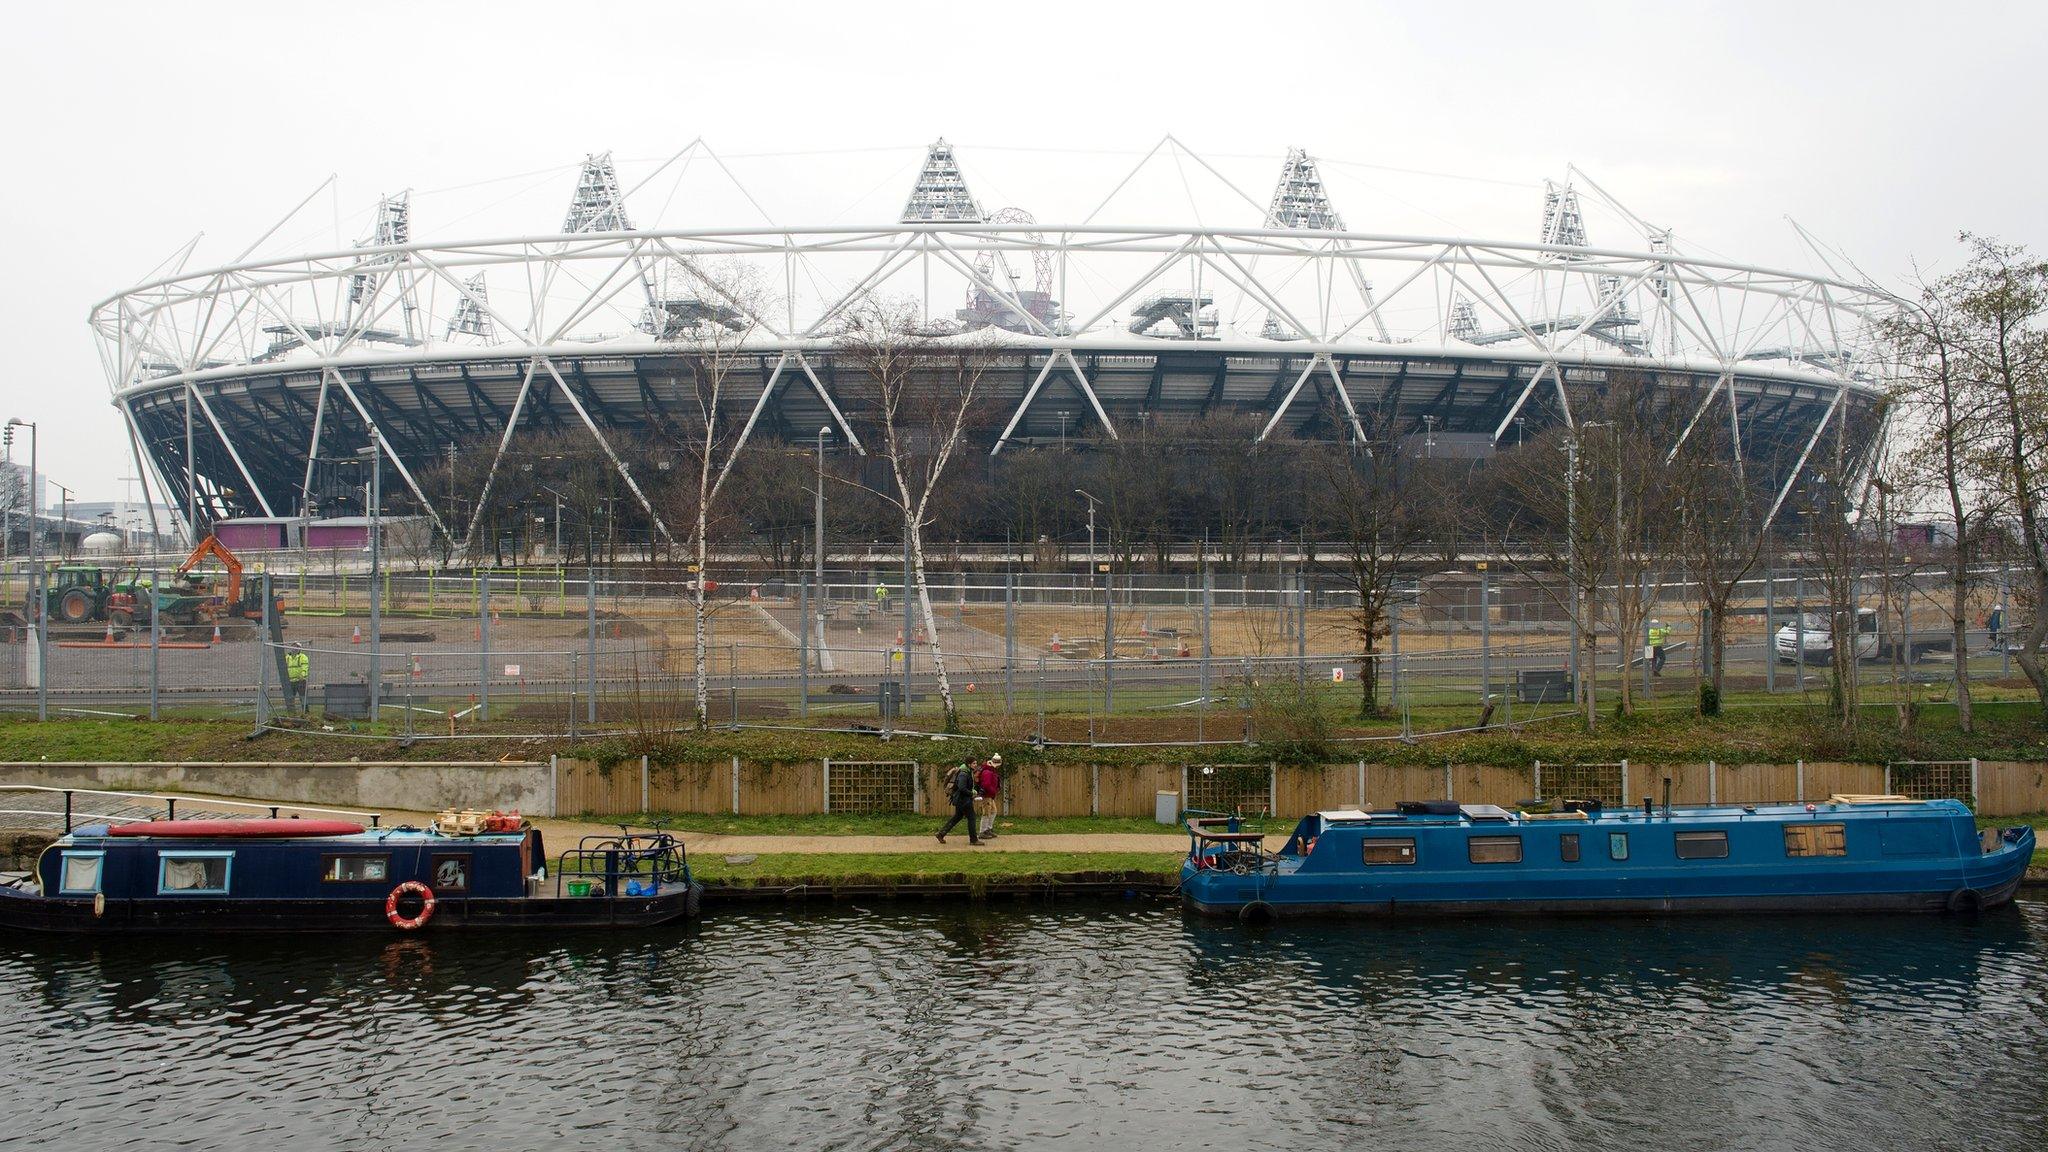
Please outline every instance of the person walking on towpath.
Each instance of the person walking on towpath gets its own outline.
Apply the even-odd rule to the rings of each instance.
[[[295,641],[286,656],[287,690],[287,710],[302,713],[306,707],[306,696],[310,665],[310,660],[303,641]]]
[[[1651,670],[1653,676],[1660,677],[1666,658],[1666,645],[1669,637],[1670,629],[1661,620],[1653,619],[1648,624],[1647,638],[1651,657]]]
[[[1001,784],[1000,776],[1001,754],[996,752],[989,760],[982,763],[977,772],[977,794],[976,807],[979,818],[979,837],[984,840],[995,838],[995,823],[1000,806],[999,799]]]
[[[947,833],[964,820],[972,844],[977,846],[981,843],[977,828],[975,805],[977,786],[976,773],[972,764],[962,763],[949,770],[944,779],[946,793],[953,806],[952,816],[936,834],[937,842],[945,843]]]

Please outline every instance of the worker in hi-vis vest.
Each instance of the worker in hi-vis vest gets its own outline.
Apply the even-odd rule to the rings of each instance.
[[[1648,622],[1647,639],[1653,676],[1660,676],[1666,657],[1666,647],[1670,630],[1661,620],[1653,619]]]
[[[878,610],[884,613],[889,611],[889,592],[886,584],[879,581],[873,591]]]
[[[306,704],[306,696],[310,667],[310,660],[303,641],[294,641],[286,656],[287,690],[287,709],[294,711],[304,711]]]

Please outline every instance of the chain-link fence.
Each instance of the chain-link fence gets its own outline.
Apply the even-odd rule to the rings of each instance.
[[[1405,734],[1527,721],[1568,712],[1587,687],[1608,701],[1625,682],[1640,702],[1690,707],[1700,677],[1707,608],[1699,586],[1679,572],[1641,579],[1616,610],[1611,586],[1580,598],[1543,571],[1464,569],[1402,576],[1379,613],[1362,612],[1357,588],[1316,569],[1197,574],[930,573],[931,616],[906,599],[900,570],[837,570],[707,584],[701,647],[693,612],[696,583],[642,572],[544,569],[384,573],[306,570],[268,573],[270,609],[259,591],[232,605],[159,571],[99,569],[80,564],[9,574],[0,638],[0,707],[60,714],[243,716],[258,724],[418,737],[657,731],[708,723],[923,729],[939,726],[946,692],[971,729],[1014,738],[1110,744],[1232,742],[1328,732],[1367,710],[1400,721]],[[1927,573],[1828,580],[1813,572],[1771,573],[1743,581],[1725,607],[1725,697],[1735,707],[1826,691],[1838,617],[1863,684],[1943,698],[1958,654],[1948,626],[1949,584]],[[1969,589],[1963,658],[1978,679],[2011,677],[2009,579],[1993,571]],[[1826,604],[1841,595],[1855,605],[1832,614]],[[1631,635],[1617,644],[1616,619],[1627,618]]]

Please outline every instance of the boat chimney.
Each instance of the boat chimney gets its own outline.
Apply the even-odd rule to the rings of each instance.
[[[1653,796],[1645,795],[1642,800],[1642,807],[1644,819],[1647,820],[1652,818],[1654,814]]]

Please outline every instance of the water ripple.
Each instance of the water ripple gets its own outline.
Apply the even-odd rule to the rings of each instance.
[[[1626,921],[1292,926],[1259,935],[1144,905],[925,910],[859,907],[717,916],[699,926],[638,935],[461,939],[8,941],[0,944],[0,1058],[18,1081],[0,1112],[0,1144],[60,1133],[75,1148],[272,1145],[725,1148],[1275,1147],[1370,1138],[1400,1148],[1944,1147],[1963,1129],[1978,1143],[2029,1146],[2048,1123],[2037,1077],[2048,1064],[2048,904],[1977,919]]]

